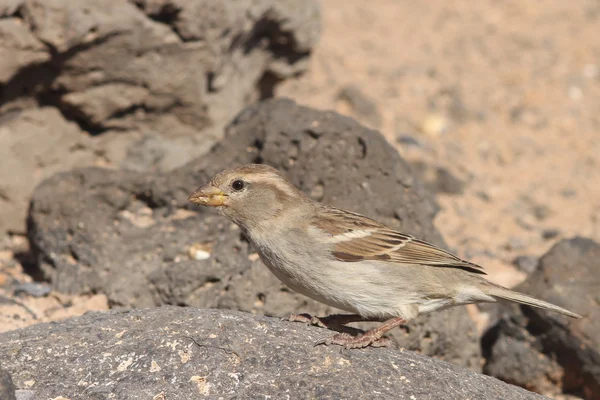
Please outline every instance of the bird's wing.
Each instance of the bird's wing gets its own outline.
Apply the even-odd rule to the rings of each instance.
[[[375,260],[401,264],[421,265],[456,268],[479,274],[486,274],[481,266],[469,262],[461,259],[452,254],[424,241],[417,239],[412,236],[398,232],[364,216],[331,207],[322,209],[318,219],[311,224],[330,235],[327,240],[333,244],[332,254],[337,260],[347,262],[356,262],[366,260]]]

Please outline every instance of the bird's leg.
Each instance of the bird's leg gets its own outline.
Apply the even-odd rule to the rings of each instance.
[[[383,335],[390,330],[406,322],[406,320],[400,317],[396,317],[388,320],[378,327],[369,331],[358,337],[352,336],[346,333],[339,333],[331,337],[318,342],[317,344],[332,345],[340,345],[347,349],[358,348],[363,348],[368,346],[377,347],[382,347],[388,345],[390,342],[381,338]]]

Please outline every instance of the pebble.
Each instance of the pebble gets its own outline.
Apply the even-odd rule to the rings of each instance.
[[[560,234],[560,230],[553,228],[547,228],[549,229],[544,229],[542,232],[542,237],[547,240],[552,239],[556,237]]]
[[[449,128],[450,122],[446,117],[440,114],[430,114],[425,117],[421,123],[420,126],[421,131],[427,135],[433,137],[437,137],[442,134],[446,132]]]
[[[17,295],[23,293],[30,295],[34,297],[44,297],[50,293],[51,291],[49,284],[45,283],[21,283],[14,288],[14,295]]]
[[[407,134],[403,134],[405,135],[401,135],[396,138],[397,143],[409,147],[409,146],[418,147],[423,147],[423,144],[418,140],[412,136]]]

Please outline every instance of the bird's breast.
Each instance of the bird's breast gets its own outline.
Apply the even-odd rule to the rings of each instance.
[[[249,235],[250,241],[260,256],[263,262],[276,277],[293,290],[308,296],[315,298],[319,283],[319,269],[323,267],[323,263],[327,256],[325,250],[309,243],[302,238],[292,233],[287,234],[261,235]]]

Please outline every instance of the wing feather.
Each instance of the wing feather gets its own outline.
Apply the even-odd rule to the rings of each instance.
[[[431,244],[394,230],[361,215],[330,207],[322,208],[318,218],[312,223],[316,227],[330,234],[333,245],[332,255],[338,260],[348,262],[356,262],[364,260],[375,260],[388,261],[400,264],[422,265],[442,267],[456,268],[479,274],[486,274],[482,267],[461,259],[454,255]]]

